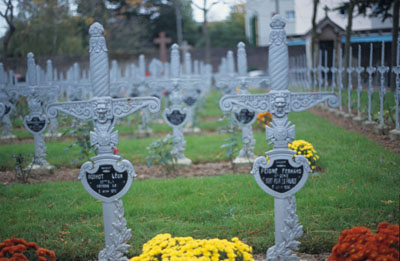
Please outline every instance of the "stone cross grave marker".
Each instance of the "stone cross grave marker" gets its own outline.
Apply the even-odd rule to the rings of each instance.
[[[2,63],[0,63],[0,102],[5,106],[5,110],[1,118],[2,128],[2,132],[0,138],[0,139],[5,140],[14,139],[17,137],[11,133],[12,127],[12,123],[10,119],[10,115],[15,108],[15,104],[18,98],[16,95],[12,96],[12,84],[10,85],[7,81],[6,77],[7,75],[5,71]]]
[[[400,130],[399,115],[399,111],[400,91],[400,76],[399,78],[400,72],[400,41],[398,41],[397,50],[396,62],[396,66],[392,66],[392,71],[395,75],[396,82],[395,83],[396,88],[395,91],[395,129],[391,130],[389,133],[390,138],[394,140],[399,140],[400,138]]]
[[[339,110],[338,114],[341,115],[343,115],[342,98],[342,92],[344,88],[343,83],[343,73],[345,70],[343,66],[342,52],[343,52],[341,47],[340,46],[339,53],[339,57],[337,73],[339,86],[338,85],[339,96],[338,94],[339,100]]]
[[[349,61],[348,66],[346,69],[346,71],[348,75],[348,95],[347,104],[348,110],[347,114],[344,115],[346,119],[347,118],[351,118],[353,117],[351,109],[351,102],[352,84],[352,73],[355,69],[356,68],[352,67],[352,48],[350,45],[349,57]]]
[[[336,63],[335,58],[336,60],[335,53],[335,49],[333,49],[332,52],[332,67],[331,65],[330,70],[332,74],[332,82],[331,84],[332,88],[332,92],[335,93],[336,85],[336,77],[335,79],[336,73],[338,70],[335,66],[335,61]]]
[[[322,50],[320,50],[319,53],[319,65],[317,69],[318,75],[318,91],[321,92],[322,90],[323,79],[322,75],[323,69],[324,68],[322,64]]]
[[[266,153],[268,158],[262,156],[256,159],[251,172],[254,176],[257,183],[264,191],[274,197],[275,225],[275,245],[267,250],[267,260],[296,260],[300,259],[291,251],[298,249],[299,242],[294,240],[302,235],[302,227],[298,223],[298,218],[296,214],[296,204],[294,195],[305,183],[311,170],[306,158],[300,155],[293,159],[296,152],[288,149],[288,145],[295,137],[295,126],[288,121],[288,113],[292,111],[297,112],[306,110],[326,100],[331,107],[338,107],[338,97],[333,93],[322,92],[324,93],[313,92],[309,93],[293,92],[288,91],[288,50],[286,36],[284,29],[285,23],[281,16],[276,15],[272,18],[269,51],[269,63],[271,83],[271,91],[266,94],[226,95],[220,101],[220,106],[223,111],[231,111],[236,105],[257,112],[270,112],[274,115],[270,127],[266,126],[266,137],[273,145],[273,150]]]
[[[190,80],[180,77],[180,58],[179,47],[177,44],[173,44],[171,48],[170,73],[170,79],[162,79],[149,83],[163,87],[167,91],[171,93],[169,99],[169,103],[164,110],[163,117],[166,123],[173,128],[172,142],[173,146],[171,153],[177,157],[177,165],[189,165],[193,162],[188,158],[184,154],[186,143],[184,136],[182,126],[186,123],[187,119],[188,111],[184,106],[182,98],[182,89],[187,85]]]
[[[372,75],[376,72],[376,68],[373,65],[373,43],[370,43],[370,48],[369,65],[366,69],[366,70],[368,74],[368,120],[364,122],[363,121],[363,126],[367,128],[370,128],[374,126],[375,125],[375,121],[372,120],[372,114],[371,110],[372,106],[372,97],[374,89],[372,83],[373,77]]]
[[[154,41],[154,43],[158,44],[160,47],[160,59],[164,64],[166,61],[166,45],[169,43],[171,43],[171,38],[166,37],[165,32],[160,32],[159,34],[159,38],[155,38]]]
[[[386,88],[384,83],[385,81],[385,74],[389,71],[389,67],[384,65],[384,59],[385,47],[384,42],[382,42],[381,46],[381,66],[376,67],[380,75],[380,90],[379,94],[380,100],[380,110],[379,125],[375,126],[375,132],[379,134],[387,134],[388,130],[388,126],[385,126],[383,114],[384,114],[384,110],[383,109],[386,91]]]
[[[185,39],[180,46],[180,50],[182,51],[182,57],[185,57],[186,53],[189,52],[192,47],[188,43]]]
[[[361,66],[361,45],[358,45],[358,65],[355,69],[355,70],[357,74],[357,116],[353,118],[353,121],[359,124],[363,123],[362,122],[360,104],[361,94],[362,90],[361,73],[364,72],[365,68]]]
[[[322,69],[324,73],[324,90],[325,92],[328,91],[328,75],[329,71],[328,60],[328,51],[326,50],[322,53],[324,53],[324,67],[323,65]]]
[[[102,201],[103,209],[105,240],[106,247],[99,253],[98,260],[129,260],[124,256],[129,246],[125,242],[131,238],[131,230],[127,229],[123,205],[120,199],[129,189],[136,174],[131,163],[118,155],[114,155],[113,150],[118,144],[118,131],[113,131],[117,119],[124,117],[147,106],[152,113],[160,110],[160,103],[159,99],[152,97],[126,98],[114,99],[110,97],[110,76],[106,43],[103,35],[104,31],[103,26],[96,22],[89,28],[90,40],[89,46],[90,58],[90,70],[93,96],[91,100],[59,103],[54,103],[47,106],[48,117],[56,117],[60,111],[82,120],[94,120],[94,131],[90,132],[90,142],[97,154],[89,161],[84,163],[81,168],[79,178],[87,192],[95,198]]]
[[[313,56],[314,66],[311,70],[313,78],[312,76],[312,90],[315,91],[316,91],[317,85],[317,76],[318,78],[317,73],[318,73],[317,60],[317,52],[314,52]]]
[[[44,132],[48,124],[48,118],[43,110],[46,105],[49,98],[58,95],[58,87],[46,84],[42,84],[40,78],[40,74],[35,62],[33,53],[28,53],[27,58],[27,64],[26,85],[15,86],[12,91],[19,95],[26,96],[30,113],[24,117],[24,125],[27,130],[34,135],[34,148],[35,146],[34,159],[28,168],[31,168],[33,171],[44,172],[52,171],[53,167],[45,160],[47,150],[43,135]]]
[[[53,103],[58,101],[59,95],[59,91],[60,91],[56,84],[54,83],[54,79],[53,74],[54,72],[51,60],[47,60],[46,65],[46,82],[49,86],[53,86],[53,88],[57,88],[58,89],[51,93],[55,95],[50,95],[49,94],[47,103]],[[56,118],[50,118],[49,121],[49,126],[48,131],[45,135],[45,137],[49,137],[56,138],[61,137],[62,134],[57,131],[58,127],[58,122]]]

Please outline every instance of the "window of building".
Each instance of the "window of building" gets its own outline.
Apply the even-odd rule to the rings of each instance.
[[[291,11],[287,11],[285,12],[286,16],[286,19],[289,20],[295,20],[295,11],[293,10],[289,10]]]

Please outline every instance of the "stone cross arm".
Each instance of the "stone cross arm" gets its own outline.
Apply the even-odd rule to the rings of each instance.
[[[0,118],[5,114],[6,108],[4,104],[2,103],[0,103]]]
[[[272,91],[267,94],[230,95],[226,95],[221,98],[219,105],[223,112],[227,112],[232,111],[235,106],[243,107],[258,112],[267,112],[267,111],[280,114],[278,111],[289,113],[290,111],[297,112],[303,111],[311,108],[327,100],[329,106],[334,107],[339,106],[339,98],[333,93],[326,92],[304,93],[292,93],[288,91]],[[277,98],[284,98],[284,103],[282,108],[278,102]]]
[[[49,104],[46,108],[47,115],[52,118],[57,116],[59,110],[60,111],[83,120],[94,119],[102,120],[101,116],[106,119],[110,119],[114,117],[121,118],[130,114],[143,108],[148,107],[149,111],[153,113],[159,111],[161,107],[160,99],[153,97],[143,97],[129,98],[113,99],[110,97],[95,97],[88,101],[80,101]]]

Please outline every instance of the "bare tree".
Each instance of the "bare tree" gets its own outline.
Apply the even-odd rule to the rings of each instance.
[[[2,13],[0,10],[0,15],[6,22],[8,26],[8,29],[3,39],[3,55],[2,60],[4,65],[6,63],[7,55],[7,51],[9,43],[16,29],[14,22],[14,8],[13,1],[11,0],[2,0],[6,8]]]
[[[208,24],[207,15],[213,6],[217,4],[223,2],[220,0],[216,0],[212,2],[208,7],[207,4],[207,0],[203,0],[203,6],[200,6],[197,4],[192,0],[191,3],[197,8],[203,12],[203,18],[202,29],[203,35],[205,42],[205,62],[209,64],[211,55],[210,53],[211,49],[211,45],[209,37],[208,28]]]
[[[319,0],[313,0],[313,8],[312,25],[312,34],[311,53],[311,57],[313,57],[315,51],[316,39],[317,36],[316,31],[316,24],[317,10],[319,2]],[[312,67],[314,67],[315,66],[314,61],[314,59],[310,59],[312,60]]]

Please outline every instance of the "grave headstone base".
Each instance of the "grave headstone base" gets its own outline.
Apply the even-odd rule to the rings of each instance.
[[[42,165],[31,163],[23,170],[26,171],[30,171],[31,176],[47,176],[53,174],[55,167],[51,165]]]
[[[336,113],[337,110],[332,108],[328,107],[328,112],[332,113]]]
[[[143,138],[151,136],[153,132],[151,129],[143,130],[144,129],[140,129],[138,130],[137,130],[134,134],[135,137],[139,138]]]
[[[391,140],[400,140],[400,129],[394,129],[389,132],[389,136]]]
[[[63,135],[60,133],[45,133],[44,136],[46,138],[59,138]]]
[[[355,123],[357,125],[361,126],[362,124],[362,119],[363,118],[359,117],[355,116],[357,117],[352,118],[353,123]]]
[[[374,133],[380,135],[387,135],[389,132],[389,127],[385,125],[376,125],[374,128]]]
[[[181,158],[177,159],[176,165],[181,166],[189,166],[193,163],[192,162],[189,158],[183,157],[185,158]]]
[[[344,119],[351,119],[355,116],[353,114],[345,113],[347,114],[343,114]]]
[[[196,133],[200,133],[200,129],[197,127],[188,127],[183,129],[184,134]]]
[[[376,122],[372,121],[365,121],[362,123],[362,127],[366,129],[373,129],[376,124]]]
[[[238,168],[247,167],[252,167],[252,166],[254,162],[257,158],[258,157],[236,157],[233,161],[234,166]]]
[[[345,115],[344,114],[344,112],[339,110],[334,110],[335,115],[340,117],[341,116]]]
[[[12,140],[16,139],[16,136],[14,135],[7,135],[5,136],[0,136],[0,140]]]

